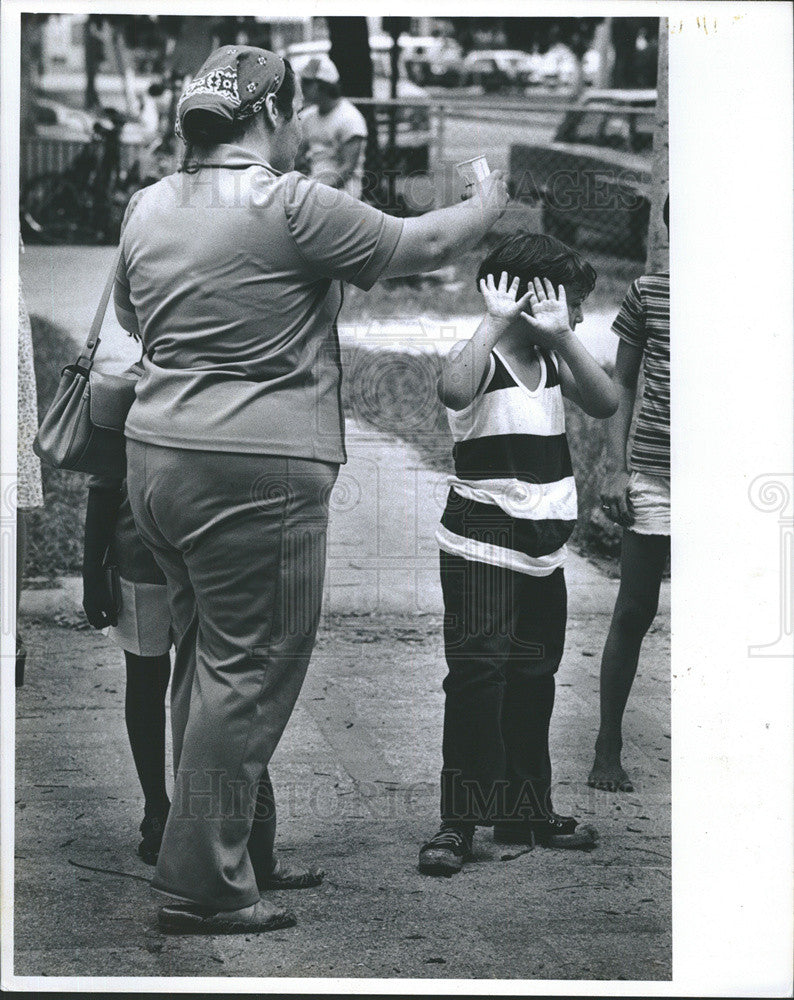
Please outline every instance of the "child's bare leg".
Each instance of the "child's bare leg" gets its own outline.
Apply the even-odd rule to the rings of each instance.
[[[595,760],[587,782],[591,787],[611,791],[633,791],[633,786],[621,763],[622,739],[622,720],[629,694],[636,674],[641,644],[656,614],[661,581],[670,548],[669,535],[642,535],[629,530],[624,532],[621,556],[621,582],[610,628],[602,656],[600,684],[600,727],[595,746]]]

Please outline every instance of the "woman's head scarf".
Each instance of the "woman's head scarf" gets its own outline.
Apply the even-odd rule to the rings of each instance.
[[[212,53],[186,88],[178,103],[175,130],[177,135],[182,139],[185,119],[194,110],[204,111],[230,122],[246,120],[257,114],[263,108],[267,96],[278,91],[285,78],[286,67],[283,59],[274,53],[257,47],[242,45],[222,46]]]

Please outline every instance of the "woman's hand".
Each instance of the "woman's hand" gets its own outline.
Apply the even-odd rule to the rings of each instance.
[[[624,469],[616,472],[611,473],[603,484],[600,493],[602,510],[609,519],[625,528],[631,527],[635,520],[628,489],[630,476]]]
[[[520,280],[517,276],[508,286],[509,277],[507,272],[502,272],[497,286],[491,273],[484,279],[480,279],[479,284],[480,291],[484,298],[486,311],[489,317],[504,325],[505,328],[517,318],[522,315],[522,311],[528,306],[532,292],[527,292],[521,299],[515,300]]]
[[[119,622],[114,600],[107,582],[106,573],[101,566],[83,567],[83,608],[90,624],[97,629],[102,629],[110,625],[116,626]]]
[[[564,288],[561,284],[556,293],[552,284],[547,278],[541,279],[536,277],[530,282],[527,294],[530,312],[520,313],[531,329],[533,342],[542,347],[553,350],[559,350],[571,333],[566,294]]]

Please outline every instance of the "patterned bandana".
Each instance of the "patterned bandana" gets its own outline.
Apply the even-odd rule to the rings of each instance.
[[[239,121],[254,117],[264,106],[267,95],[277,92],[284,80],[286,69],[283,59],[274,53],[257,47],[241,45],[221,47],[213,52],[186,88],[178,103],[175,131],[179,138],[183,138],[182,126],[188,113],[199,108],[229,121]]]

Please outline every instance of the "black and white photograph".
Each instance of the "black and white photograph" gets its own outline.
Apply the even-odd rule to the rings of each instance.
[[[521,7],[438,4],[437,13],[306,5],[5,1],[2,10],[2,677],[2,988],[26,991],[344,992],[791,996],[794,476],[792,461],[792,10],[780,3],[529,3]]]

